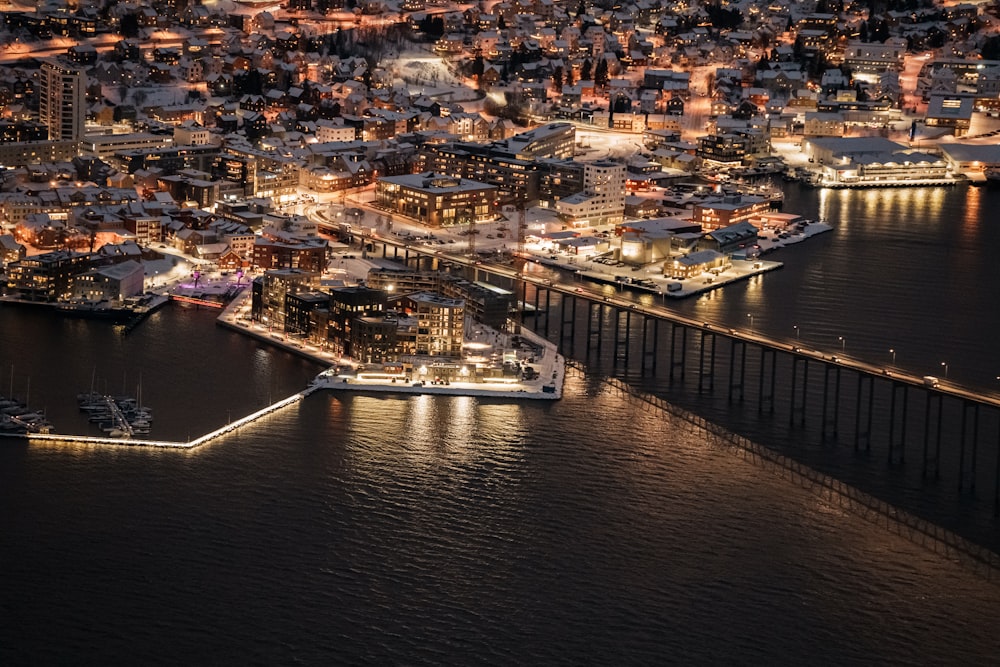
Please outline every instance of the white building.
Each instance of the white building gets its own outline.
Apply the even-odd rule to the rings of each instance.
[[[49,140],[78,140],[83,136],[85,120],[87,77],[83,70],[65,65],[55,60],[43,60],[39,72],[40,83],[39,90],[39,121],[49,129]]]
[[[339,124],[333,120],[320,119],[316,121],[316,138],[318,143],[343,142],[355,141],[355,127],[344,125],[341,118]]]
[[[606,160],[584,164],[584,190],[564,198],[556,202],[556,210],[561,216],[570,220],[576,225],[618,224],[624,219],[626,167],[622,164]]]
[[[140,263],[132,260],[128,260],[121,263],[95,268],[88,271],[74,279],[73,288],[73,298],[94,302],[98,302],[102,300],[115,301],[120,301],[128,297],[142,294],[144,290],[144,269]]]

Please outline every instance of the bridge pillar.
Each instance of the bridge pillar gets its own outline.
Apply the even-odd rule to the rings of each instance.
[[[671,326],[670,361],[670,365],[669,382],[673,382],[675,369],[679,368],[679,379],[683,383],[685,376],[685,365],[688,327],[672,321]],[[678,356],[677,352],[678,335],[677,335],[678,329],[681,329],[680,342],[680,352]]]
[[[759,385],[759,399],[758,412],[761,413],[765,410],[765,404],[768,404],[768,413],[773,414],[775,410],[775,384],[777,351],[776,350],[761,346]],[[768,365],[768,358],[770,358],[770,362]]]
[[[699,355],[699,363],[698,392],[702,394],[706,377],[708,380],[709,392],[714,392],[714,378],[716,351],[716,337],[714,333],[702,329],[700,332],[701,336]],[[707,373],[705,366],[706,347],[708,349],[707,341],[710,341],[710,354]]]
[[[560,301],[560,321],[559,344],[562,347],[564,343],[568,341],[569,345],[568,349],[572,350],[574,341],[575,331],[576,307],[577,302],[576,298],[570,295],[563,295]],[[570,310],[569,315],[566,310]]]
[[[734,338],[731,342],[730,352],[729,375],[728,401],[732,403],[734,399],[734,394],[738,389],[739,395],[738,401],[742,403],[744,399],[744,385],[746,374],[746,352],[747,346],[746,342]],[[736,370],[738,366],[739,372],[738,379],[736,376]],[[737,349],[739,349],[739,358],[737,364]]]
[[[965,476],[965,457],[968,438],[969,414],[971,409],[972,414],[971,435],[972,459],[970,475],[971,479],[970,491],[974,492],[976,471],[976,453],[979,435],[979,404],[963,400],[962,407],[962,415],[957,488],[960,494],[962,492]]]
[[[643,320],[642,343],[642,350],[641,373],[645,374],[648,366],[649,371],[655,376],[658,346],[658,326],[659,318],[644,316]],[[650,350],[650,335],[652,337]]]
[[[597,356],[600,357],[602,346],[605,315],[605,309],[602,304],[598,304],[597,313],[597,333],[596,348]]]
[[[790,405],[789,424],[794,426],[796,413],[799,413],[799,425],[805,425],[805,412],[807,401],[808,365],[808,359],[804,357],[800,357],[793,353],[792,358],[791,380],[790,393]],[[797,384],[798,366],[801,361],[803,367],[801,391],[801,400],[797,400]]]
[[[550,321],[551,299],[552,290],[546,289],[545,292],[545,317],[544,336],[546,340],[548,340],[550,331]]]
[[[614,311],[614,343],[613,362],[616,368],[620,359],[624,366],[627,370],[628,365],[631,319],[631,310],[620,310],[616,308]],[[621,317],[624,313],[624,337],[622,337],[621,326]]]
[[[864,440],[866,444],[866,450],[870,452],[874,393],[874,376],[859,372],[856,399],[854,450],[859,451],[861,441]],[[865,390],[867,384],[867,409],[865,413],[862,408],[862,400]],[[866,422],[863,430],[861,424],[863,417]]]
[[[926,390],[926,409],[925,409],[922,470],[922,478],[926,479],[932,466],[935,481],[940,478],[939,462],[942,427],[944,417],[943,410],[943,394]],[[933,459],[930,458],[929,451],[930,431],[933,411],[932,406],[936,409],[936,441]]]
[[[534,304],[533,302],[534,309],[533,314],[535,318],[535,327],[537,330],[538,324],[539,312],[539,305],[540,291],[536,285],[534,292]],[[527,290],[527,287],[525,287],[525,295]]]
[[[586,354],[589,359],[592,343],[595,338],[600,342],[600,323],[595,330],[594,323],[594,311],[596,307],[599,318],[602,305],[587,299],[587,327]]]
[[[891,394],[890,410],[888,461],[889,465],[896,463],[905,464],[905,455],[906,435],[908,416],[908,385],[893,382]],[[894,459],[897,446],[896,438],[897,414],[897,403],[899,403],[899,427],[898,461]]]
[[[824,364],[824,377],[822,419],[821,439],[825,441],[828,438],[836,439],[838,436],[839,414],[841,367]],[[832,415],[828,411],[831,383],[830,376],[833,375],[833,398]]]

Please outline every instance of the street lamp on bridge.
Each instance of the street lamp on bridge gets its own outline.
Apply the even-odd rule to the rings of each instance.
[[[846,352],[846,338],[842,336],[839,336],[837,340],[841,342],[842,348],[842,352]]]
[[[896,358],[896,352],[894,348],[889,348],[889,352],[891,355],[891,363],[894,367],[895,366]]]
[[[944,376],[946,380],[948,377],[948,364],[945,362],[941,362],[941,366],[943,367],[944,371]]]
[[[747,317],[749,320],[749,329],[752,333],[753,329],[753,314],[749,313],[747,313]]]

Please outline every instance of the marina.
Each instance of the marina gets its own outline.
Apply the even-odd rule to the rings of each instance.
[[[8,435],[13,434],[20,435],[31,434],[48,433],[52,431],[52,425],[46,419],[44,413],[32,409],[26,404],[11,398],[0,396],[0,434]]]

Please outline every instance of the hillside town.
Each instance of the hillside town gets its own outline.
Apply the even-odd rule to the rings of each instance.
[[[392,363],[412,357],[460,358],[467,331],[482,325],[507,332],[520,306],[513,292],[463,276],[411,270],[365,256],[372,239],[400,239],[498,264],[526,261],[659,295],[685,297],[775,267],[760,256],[830,228],[783,208],[783,183],[826,188],[989,185],[1000,171],[1000,23],[993,3],[948,3],[923,0],[716,2],[513,0],[456,4],[434,0],[312,0],[220,2],[15,2],[0,7],[0,259],[8,303],[48,304],[70,313],[141,315],[168,298],[228,302],[247,289],[250,321],[362,362]]]

